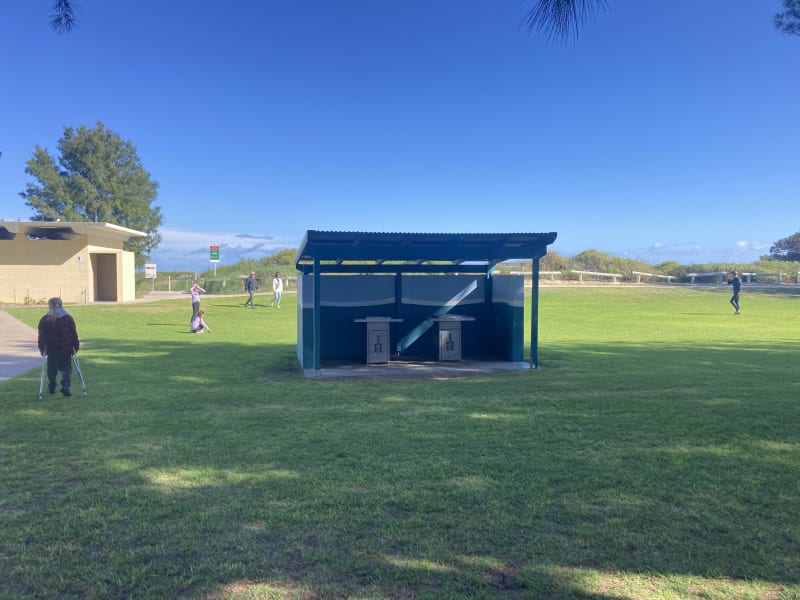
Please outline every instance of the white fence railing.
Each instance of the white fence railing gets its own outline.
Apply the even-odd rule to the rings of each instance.
[[[655,274],[637,271],[631,271],[632,275],[636,277],[636,283],[641,283],[641,277],[662,279],[671,284],[673,280],[677,278],[674,276]]]
[[[624,276],[620,274],[594,272],[578,270],[572,270],[569,272],[574,273],[579,275],[579,282],[583,282],[584,276],[587,276],[603,278],[611,278],[614,283],[616,283],[618,278],[622,278]]]

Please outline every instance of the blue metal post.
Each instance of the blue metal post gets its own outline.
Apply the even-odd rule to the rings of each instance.
[[[538,305],[540,258],[535,256],[532,260],[532,282],[531,305],[531,340],[530,353],[531,367],[535,369],[538,368]]]
[[[320,266],[320,261],[315,256],[314,261],[313,290],[313,294],[314,304],[313,308],[314,348],[314,370],[318,372],[321,368],[321,296],[320,285],[321,281]]]

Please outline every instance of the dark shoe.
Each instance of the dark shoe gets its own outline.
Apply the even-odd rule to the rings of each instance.
[[[66,397],[70,397],[71,395],[70,389],[68,388],[63,388],[62,386],[61,390],[62,394]]]
[[[49,394],[53,394],[55,393],[56,385],[55,383],[52,383],[48,384],[48,392]]]

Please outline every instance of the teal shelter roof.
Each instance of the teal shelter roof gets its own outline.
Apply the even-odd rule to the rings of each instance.
[[[342,273],[438,273],[457,272],[487,273],[498,263],[512,259],[539,259],[547,254],[547,246],[553,243],[558,235],[554,232],[546,233],[397,233],[326,231],[308,230],[302,242],[296,258],[296,268],[306,274],[314,271],[315,264],[319,264],[319,272]]]

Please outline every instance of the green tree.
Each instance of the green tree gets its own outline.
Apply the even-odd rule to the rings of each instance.
[[[800,230],[794,234],[785,238],[779,240],[771,246],[769,255],[761,258],[764,260],[793,261],[800,261]]]
[[[595,249],[588,249],[576,255],[572,258],[572,265],[579,270],[605,273],[609,273],[613,272],[613,257],[607,253],[601,252]]]
[[[157,196],[158,185],[143,168],[133,145],[99,122],[93,130],[82,125],[77,129],[67,127],[58,143],[59,155],[58,162],[43,148],[36,146],[33,157],[27,163],[25,172],[38,180],[26,184],[26,190],[20,194],[35,212],[34,220],[52,221],[60,218],[65,221],[107,222],[148,233],[147,238],[135,238],[126,243],[125,248],[135,253],[137,266],[142,266],[147,260],[149,252],[158,246],[161,238],[158,228],[162,223],[161,208],[150,206]]]
[[[542,258],[540,262],[540,271],[567,271],[570,267],[570,259],[562,256],[553,251],[548,251],[547,255]]]
[[[277,264],[285,264],[294,266],[295,260],[298,250],[299,249],[293,248],[287,248],[274,253],[270,258]]]
[[[657,271],[661,274],[669,275],[677,277],[684,277],[687,272],[686,268],[675,261],[667,261],[655,265]]]

